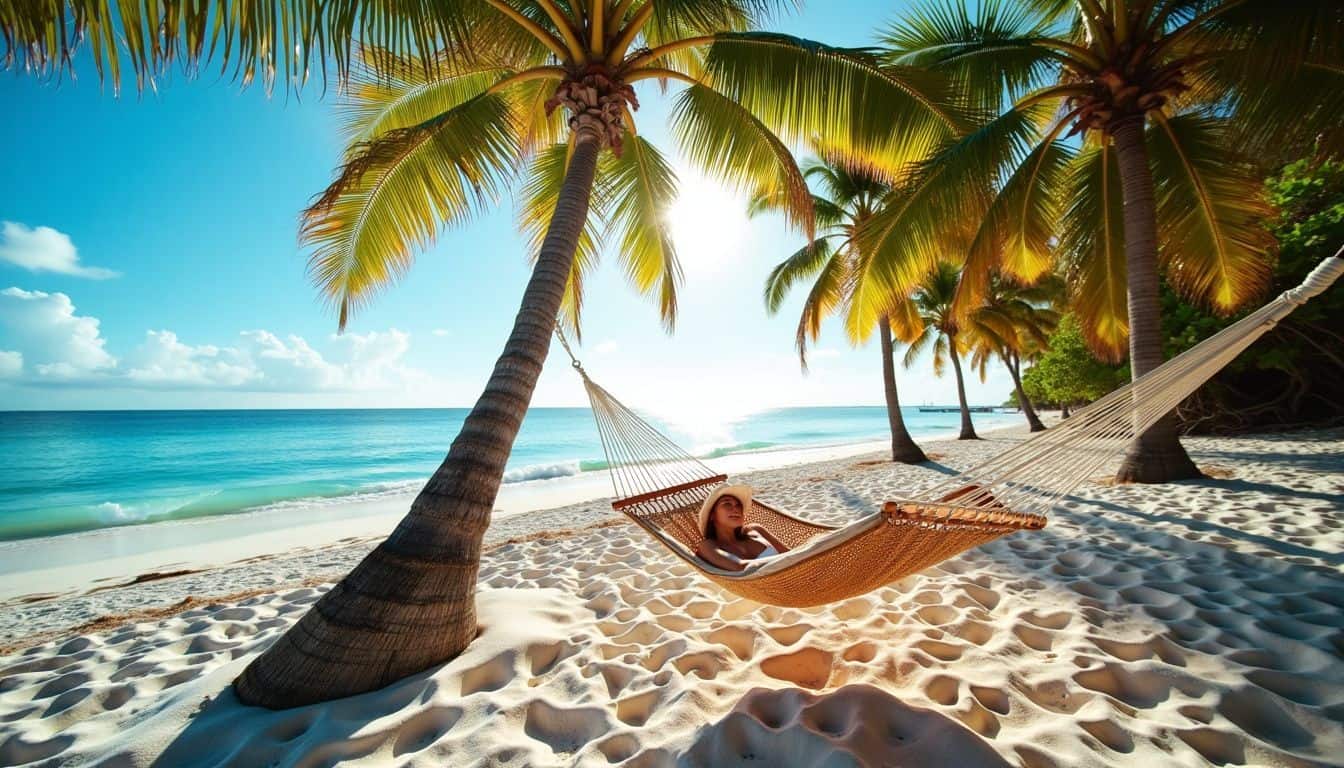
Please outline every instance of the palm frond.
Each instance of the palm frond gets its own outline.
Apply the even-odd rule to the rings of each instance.
[[[1296,77],[1308,63],[1340,65],[1344,60],[1344,7],[1336,0],[1291,0],[1287,3],[1274,0],[1219,0],[1202,4],[1178,27],[1171,30],[1163,44],[1171,47],[1176,55],[1232,53],[1228,56],[1215,56],[1223,66],[1243,78],[1248,89],[1254,90],[1259,83]]]
[[[1148,142],[1154,176],[1161,252],[1170,284],[1188,299],[1207,304],[1226,314],[1260,295],[1269,285],[1275,240],[1263,224],[1273,212],[1264,197],[1260,176],[1240,157],[1229,150],[1226,126],[1217,119],[1190,114],[1167,118],[1157,112]]]
[[[923,334],[927,326],[914,303],[909,297],[895,297],[887,316],[893,335],[898,342],[911,343],[917,339]]]
[[[489,9],[479,2],[439,2],[435,0],[381,0],[371,3],[354,0],[280,0],[265,3],[206,0],[190,3],[172,2],[49,0],[42,2],[9,2],[0,4],[0,27],[5,65],[49,75],[72,71],[80,48],[87,48],[100,77],[117,88],[124,70],[131,71],[140,90],[177,62],[190,75],[211,61],[217,62],[223,73],[245,84],[259,78],[269,86],[278,81],[286,88],[296,88],[309,78],[310,67],[318,67],[324,82],[328,63],[334,66],[338,79],[343,79],[356,61],[358,43],[414,58],[423,70],[434,71],[441,63],[441,50],[468,51],[467,41],[480,42],[475,26],[489,22]]]
[[[1018,322],[1001,308],[990,305],[975,311],[967,328],[995,348],[1010,348],[1016,346],[1018,334]]]
[[[799,355],[800,367],[805,373],[808,369],[806,351],[809,340],[814,342],[819,337],[822,320],[832,313],[845,301],[846,291],[845,284],[850,258],[846,251],[847,243],[838,248],[831,249],[830,257],[823,262],[803,304],[795,335],[795,347]]]
[[[945,374],[948,356],[951,352],[950,345],[946,335],[939,333],[937,336],[932,348],[932,364],[935,377],[941,378]]]
[[[1007,111],[978,130],[951,143],[926,162],[910,183],[893,188],[880,208],[858,234],[860,249],[870,255],[869,269],[876,288],[873,296],[905,295],[941,260],[950,254],[964,254],[977,225],[984,216],[995,173],[1026,153],[1035,130],[1030,109]],[[856,307],[855,325],[861,326],[875,322],[880,306]]]
[[[516,72],[511,67],[485,63],[440,76],[431,76],[404,61],[389,71],[378,71],[373,60],[382,55],[371,51],[363,51],[363,64],[354,70],[338,110],[341,131],[351,152],[357,145],[371,140],[387,131],[419,125],[479,95],[503,78]]]
[[[618,237],[620,259],[631,285],[641,294],[658,293],[661,320],[670,333],[675,324],[677,309],[676,292],[682,280],[682,272],[666,222],[666,215],[677,196],[677,177],[668,161],[644,138],[626,133],[623,153],[618,159],[612,154],[604,174],[608,180],[605,194],[609,195],[606,213],[609,226]]]
[[[817,276],[831,260],[836,252],[829,239],[824,237],[804,246],[774,267],[767,278],[764,291],[764,300],[768,314],[775,314],[783,304],[790,290],[799,282]]]
[[[814,150],[823,160],[809,159],[802,164],[803,174],[809,183],[820,188],[823,195],[838,208],[858,211],[866,206],[870,206],[890,189],[885,180],[850,165],[846,158],[836,153],[829,153],[821,143],[814,141]]]
[[[1059,246],[1071,295],[1071,302],[1088,346],[1098,358],[1112,362],[1122,360],[1127,352],[1128,330],[1127,286],[1123,228],[1123,201],[1118,163],[1110,142],[1085,148],[1074,161],[1063,184],[1062,197],[1069,202],[1063,221]]]
[[[767,18],[787,4],[757,0],[660,0],[653,4],[652,13],[642,34],[645,45],[651,48],[687,38],[729,31],[743,31],[758,26]]]
[[[763,197],[774,201],[789,223],[805,232],[809,239],[814,238],[816,222],[812,205],[813,198],[806,181],[787,147],[763,124],[738,104],[707,87],[694,85],[682,91],[673,108],[671,126],[687,159],[705,172],[754,197]]]
[[[949,104],[956,104],[946,77],[914,68],[880,66],[869,51],[837,48],[780,34],[752,32],[719,34],[705,52],[705,84],[747,109],[787,143],[802,143],[820,135],[830,149],[842,153],[853,162],[862,162],[893,173],[900,173],[908,164],[923,157],[950,136],[969,127],[970,119]]]
[[[892,64],[933,69],[950,75],[958,85],[958,89],[975,107],[993,112],[998,110],[1004,99],[1014,100],[1023,93],[1056,81],[1060,72],[1060,53],[1049,45],[1050,35],[1058,29],[1027,6],[1002,0],[983,0],[972,9],[962,2],[938,2],[921,4],[903,14],[882,36],[886,59]]]
[[[925,326],[918,335],[908,341],[908,345],[902,360],[903,367],[912,368],[920,354],[932,344],[935,339],[942,335],[931,326]]]
[[[1229,144],[1248,154],[1274,161],[1289,160],[1308,155],[1344,156],[1344,86],[1344,60],[1334,67],[1307,64],[1291,76],[1276,78],[1261,75],[1251,80],[1240,70],[1241,64],[1224,59],[1207,63],[1199,72],[1191,98],[1197,103],[1214,103],[1219,113],[1228,115]]]
[[[516,113],[520,126],[520,139],[523,149],[528,152],[560,143],[566,143],[569,135],[568,117],[562,109],[547,110],[546,103],[555,93],[557,81],[548,79],[538,79],[517,83],[505,91]]]
[[[850,217],[849,212],[827,199],[813,194],[812,199],[812,206],[816,229],[823,232],[828,230],[847,227]]]
[[[423,124],[387,132],[359,148],[341,170],[337,180],[303,213],[301,240],[315,247],[309,262],[310,275],[322,294],[338,308],[339,327],[343,329],[350,313],[405,272],[412,262],[414,249],[427,247],[441,228],[467,218],[475,206],[496,195],[513,170],[519,152],[512,112],[503,97],[482,94]]]
[[[1052,243],[1061,213],[1060,198],[1057,193],[1074,152],[1069,147],[1057,141],[1058,125],[1018,161],[1005,181],[1000,185],[968,246],[956,303],[958,314],[964,314],[983,302],[992,273],[1007,273],[1026,283],[1034,282],[1051,269],[1054,263]],[[1050,110],[1048,103],[1020,109],[1022,120],[1034,121],[1035,113]]]

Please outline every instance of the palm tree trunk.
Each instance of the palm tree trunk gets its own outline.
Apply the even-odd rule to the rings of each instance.
[[[1135,116],[1116,123],[1113,133],[1123,192],[1124,228],[1128,297],[1129,342],[1132,376],[1135,380],[1163,363],[1157,252],[1156,215],[1152,176],[1145,144],[1143,117]],[[1179,442],[1174,414],[1169,414],[1136,438],[1129,448],[1116,478],[1120,482],[1156,483],[1202,476]]]
[[[1020,376],[1020,359],[1014,355],[1004,354],[1003,358],[1005,365],[1013,379],[1016,397],[1029,425],[1029,431],[1033,433],[1046,430],[1045,426],[1040,419],[1023,388]]]
[[[955,373],[961,414],[961,429],[958,440],[972,440],[979,439],[974,429],[966,397],[962,369],[956,348],[955,335],[948,334],[948,346]]]
[[[882,361],[884,389],[891,439],[893,461],[910,464],[921,463],[928,460],[921,448],[914,442],[905,425],[899,402],[893,356],[893,339],[888,318],[884,316],[879,319],[880,342],[882,349]]]
[[[370,691],[455,657],[478,635],[474,599],[481,546],[508,457],[544,363],[581,229],[587,213],[602,136],[590,126],[578,127],[575,148],[550,225],[509,338],[485,388],[443,461],[392,534],[316,603],[295,626],[245,669],[233,685],[242,702],[273,708],[288,708]]]

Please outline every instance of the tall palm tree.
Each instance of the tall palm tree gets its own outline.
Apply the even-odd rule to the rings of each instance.
[[[1344,4],[1325,0],[986,0],[970,11],[963,2],[926,5],[905,16],[885,37],[890,62],[928,67],[956,78],[962,95],[996,117],[939,153],[876,220],[871,248],[875,273],[905,278],[920,265],[945,254],[931,220],[970,221],[964,304],[973,307],[991,273],[998,270],[1028,281],[1052,268],[1054,240],[1070,276],[1073,300],[1093,350],[1116,360],[1127,346],[1134,378],[1163,362],[1159,310],[1159,268],[1185,297],[1228,312],[1256,297],[1267,286],[1272,240],[1261,226],[1268,210],[1249,153],[1280,153],[1283,145],[1334,152],[1344,149],[1344,131],[1338,117],[1344,107]],[[1157,482],[1199,475],[1179,443],[1170,417],[1135,439],[1118,474],[1121,481]],[[1082,133],[1081,149],[1065,138]]]
[[[975,431],[966,397],[961,358],[968,350],[967,335],[961,331],[955,299],[960,275],[958,266],[939,261],[916,288],[911,298],[917,315],[922,322],[922,332],[909,345],[903,358],[903,365],[908,368],[914,365],[919,355],[930,348],[935,376],[941,377],[945,371],[947,360],[950,359],[956,379],[961,418],[960,440],[980,439]]]
[[[887,190],[887,185],[872,175],[823,161],[804,163],[804,177],[822,190],[813,196],[816,238],[776,266],[771,272],[765,284],[765,301],[769,314],[777,313],[790,289],[801,281],[812,280],[797,327],[795,341],[801,366],[807,371],[807,343],[817,341],[823,319],[832,312],[848,314],[855,289],[862,285],[860,277],[866,264],[855,237]],[[884,389],[891,439],[892,461],[914,464],[927,461],[926,455],[910,436],[901,412],[893,359],[893,327],[903,341],[910,341],[922,330],[909,299],[898,299],[878,320]],[[777,196],[759,196],[751,200],[750,211],[754,214],[777,209],[786,202]],[[851,334],[851,344],[862,342]]]
[[[1030,359],[1048,348],[1048,338],[1058,325],[1060,314],[1054,306],[1063,292],[1062,282],[1050,274],[1034,285],[1024,286],[998,276],[992,277],[983,304],[971,311],[963,323],[971,342],[972,355],[970,363],[984,381],[987,364],[992,358],[1001,361],[1013,379],[1015,395],[1032,432],[1046,430],[1022,386],[1021,365],[1023,359]]]
[[[463,0],[428,3],[285,0],[273,5],[186,1],[0,4],[0,26],[8,61],[44,73],[69,67],[77,40],[90,47],[100,71],[117,80],[122,46],[141,84],[179,59],[191,72],[214,52],[246,82],[256,76],[290,85],[305,78],[311,63],[333,64],[339,79],[367,62],[373,74],[354,85],[356,104],[369,108],[349,121],[352,142],[337,178],[304,215],[301,235],[314,247],[310,273],[345,325],[351,314],[410,268],[415,252],[508,186],[521,166],[528,168],[523,210],[529,232],[544,232],[512,331],[482,393],[445,458],[394,531],[238,678],[235,687],[242,701],[272,707],[288,707],[368,691],[456,656],[477,634],[474,598],[481,545],[505,465],[545,359],[562,306],[577,323],[582,277],[595,255],[594,217],[615,227],[635,287],[657,295],[667,325],[674,319],[678,263],[657,217],[676,189],[666,160],[635,131],[636,83],[683,84],[673,108],[673,129],[691,161],[734,186],[784,195],[789,217],[809,229],[815,218],[805,181],[786,148],[817,134],[858,155],[916,158],[966,125],[948,102],[942,78],[917,69],[877,65],[868,55],[769,33],[751,32],[772,4],[763,0]]]

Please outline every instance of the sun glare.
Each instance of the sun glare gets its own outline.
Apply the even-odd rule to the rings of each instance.
[[[678,173],[679,193],[667,215],[672,238],[680,261],[688,276],[701,276],[717,274],[742,260],[748,225],[745,197],[693,171],[682,170]]]

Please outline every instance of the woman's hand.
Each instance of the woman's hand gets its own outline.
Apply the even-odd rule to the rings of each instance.
[[[764,534],[765,530],[763,526],[758,523],[752,522],[742,525],[742,531],[745,533],[749,533],[756,532]]]

